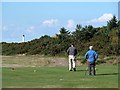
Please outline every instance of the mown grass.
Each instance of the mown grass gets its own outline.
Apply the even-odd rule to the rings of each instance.
[[[97,68],[97,75],[95,76],[91,76],[85,75],[86,65],[82,65],[78,67],[76,72],[71,71],[73,72],[68,71],[68,67],[50,67],[46,66],[42,67],[16,67],[13,71],[11,67],[4,67],[2,70],[2,87],[5,88],[10,88],[10,87],[14,88],[18,87],[17,88],[25,87],[23,88],[45,88],[49,87],[53,88],[55,87],[60,88],[58,87],[67,88],[65,87],[74,88],[94,88],[118,88],[118,65],[105,64],[103,65],[98,65]]]

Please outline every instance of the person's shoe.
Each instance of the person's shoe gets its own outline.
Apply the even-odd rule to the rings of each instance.
[[[76,71],[76,68],[73,68],[74,71]]]
[[[96,76],[94,73],[92,76]]]
[[[71,71],[73,70],[68,70]]]
[[[90,76],[91,76],[91,74],[87,74]]]

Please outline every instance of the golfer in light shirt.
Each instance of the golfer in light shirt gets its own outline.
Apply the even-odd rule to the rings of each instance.
[[[93,50],[93,46],[90,46],[89,48],[90,50],[86,52],[85,57],[87,59],[88,63],[88,68],[89,74],[87,75],[91,75],[95,76],[96,75],[95,66],[95,62],[98,57],[98,54]]]

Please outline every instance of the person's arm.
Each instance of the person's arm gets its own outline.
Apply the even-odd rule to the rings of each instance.
[[[77,55],[77,49],[75,49],[75,55]]]
[[[84,59],[88,59],[88,52],[87,52],[84,57],[86,58]]]
[[[98,57],[98,55],[95,51],[95,62]]]
[[[98,54],[96,52],[96,57],[94,58],[98,59]]]
[[[69,55],[69,47],[67,50],[67,54]]]

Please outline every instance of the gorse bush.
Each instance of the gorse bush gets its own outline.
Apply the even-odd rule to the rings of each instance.
[[[75,30],[76,31],[71,32],[63,27],[60,30],[60,34],[57,34],[53,37],[51,37],[47,35],[43,36],[38,39],[35,39],[28,42],[20,43],[8,43],[4,42],[0,43],[1,46],[2,44],[2,55],[8,55],[23,54],[32,55],[36,54],[49,55],[55,56],[57,55],[61,55],[65,56],[66,54],[67,49],[70,45],[71,43],[74,44],[77,49],[78,53],[78,55],[84,55],[90,45],[93,45],[95,50],[96,50],[98,54],[105,55],[109,55],[113,54],[114,55],[118,55],[119,53],[119,47],[120,47],[118,43],[118,39],[120,35],[120,21],[117,21],[116,17],[114,16],[111,20],[106,23],[108,23],[107,26],[106,26],[95,28],[91,25],[90,25],[83,27],[81,25],[77,24]],[[84,59],[83,62],[84,64]]]

